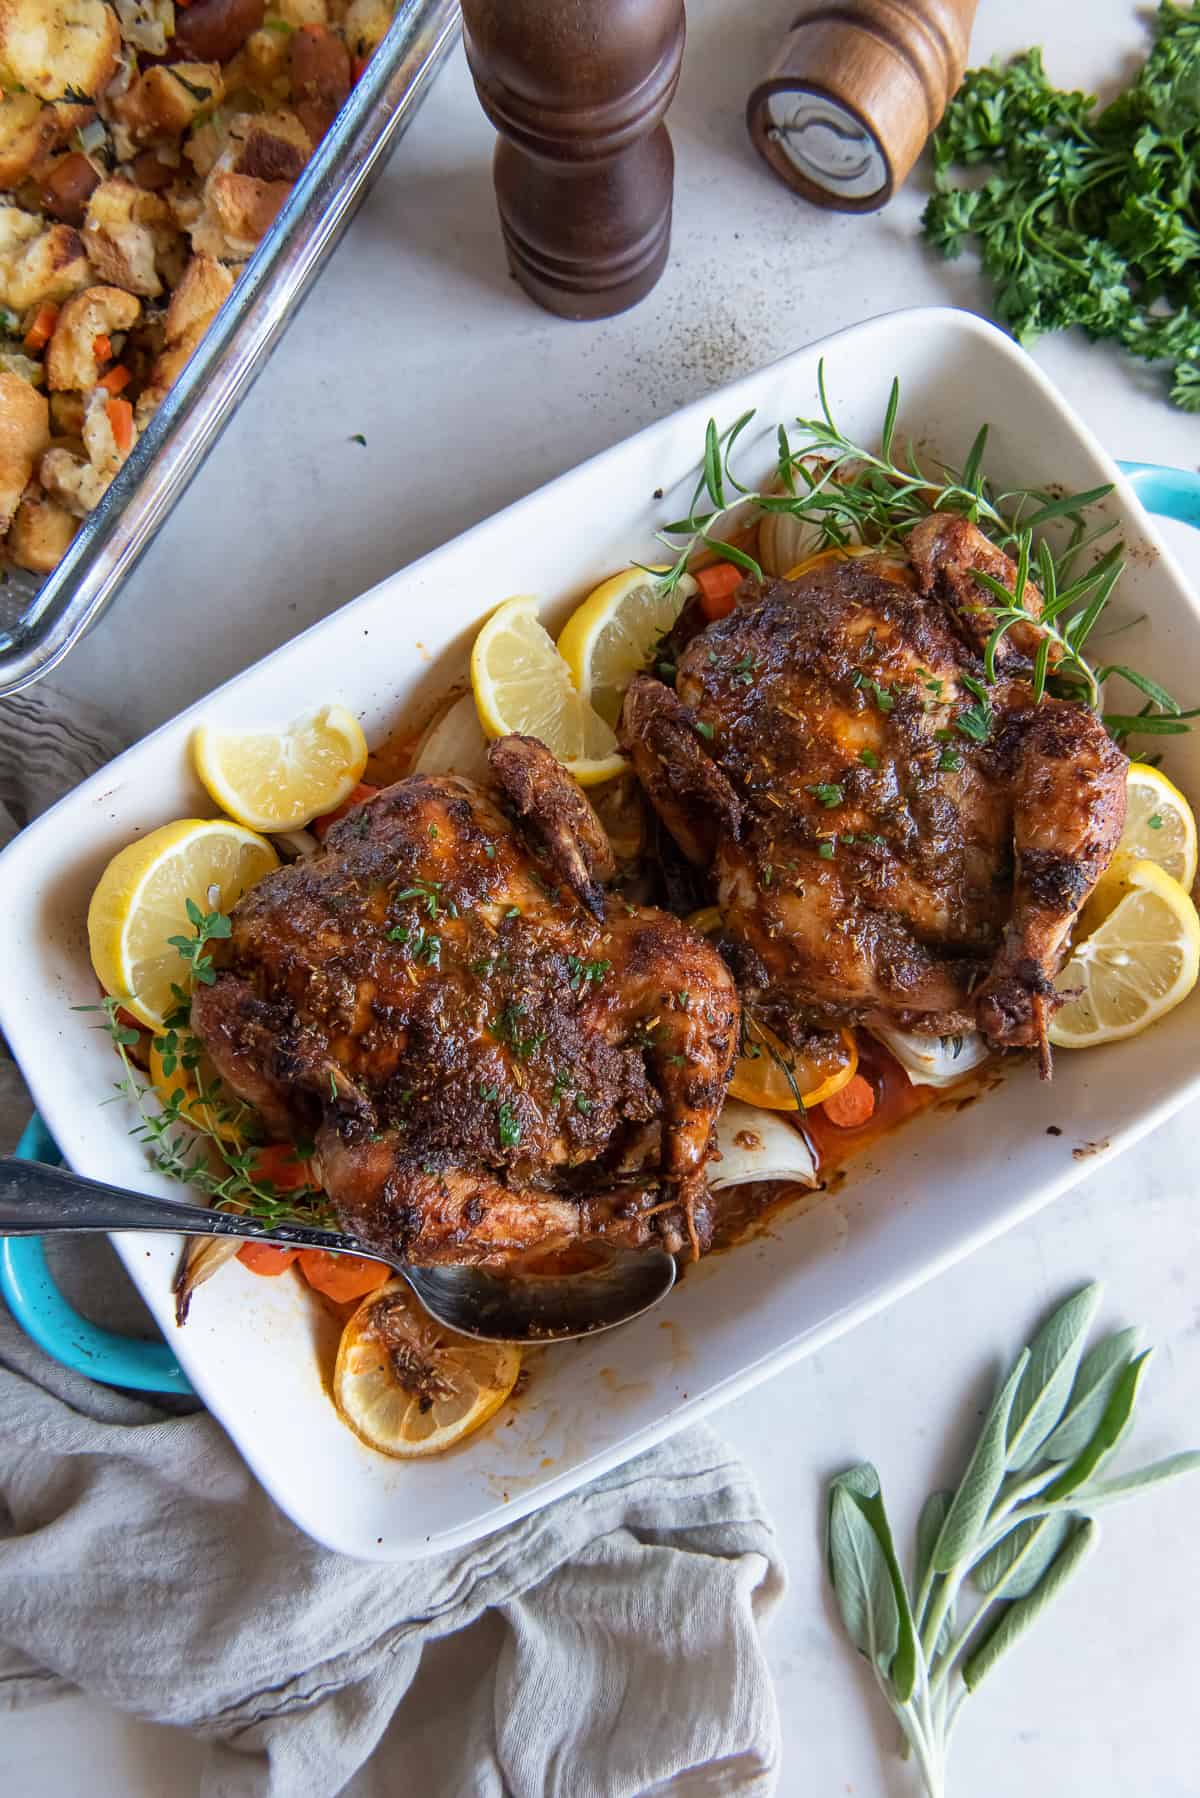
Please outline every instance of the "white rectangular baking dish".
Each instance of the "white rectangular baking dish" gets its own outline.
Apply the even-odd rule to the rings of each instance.
[[[118,1250],[192,1381],[279,1505],[316,1538],[351,1555],[391,1561],[463,1545],[559,1496],[773,1374],[1044,1204],[1162,1120],[1200,1086],[1196,997],[1142,1039],[1082,1056],[1060,1055],[1051,1086],[1025,1067],[965,1113],[931,1111],[858,1163],[843,1188],[773,1222],[769,1234],[694,1268],[660,1310],[622,1331],[539,1355],[527,1394],[457,1452],[424,1464],[378,1458],[339,1423],[318,1375],[319,1312],[296,1283],[258,1279],[235,1265],[197,1293],[186,1329],[175,1329],[170,1286],[179,1248],[172,1239],[116,1238]],[[1189,703],[1200,697],[1200,640],[1195,599],[1115,466],[1024,353],[998,331],[965,312],[925,309],[890,315],[843,332],[697,402],[578,468],[358,598],[134,747],[31,826],[0,858],[0,913],[5,921],[0,1020],[45,1119],[77,1171],[147,1189],[156,1187],[118,1105],[100,1108],[115,1075],[109,1046],[71,1006],[94,996],[83,929],[88,895],[107,858],[132,837],[173,817],[213,813],[189,766],[187,743],[196,722],[283,720],[338,698],[378,741],[462,675],[474,625],[503,596],[534,590],[559,614],[611,569],[654,554],[653,529],[689,489],[710,412],[723,425],[753,406],[761,416],[744,436],[741,467],[770,466],[775,422],[815,411],[818,357],[838,420],[850,434],[877,435],[893,374],[902,382],[900,426],[930,457],[961,461],[981,421],[991,424],[987,467],[998,482],[1090,488],[1111,481],[1130,556],[1121,611],[1146,617],[1121,640],[1121,652]],[[1200,739],[1165,738],[1167,771],[1187,790],[1200,794]]]

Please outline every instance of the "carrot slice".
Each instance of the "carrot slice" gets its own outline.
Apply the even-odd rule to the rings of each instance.
[[[848,1129],[860,1127],[869,1121],[875,1111],[876,1101],[874,1089],[869,1081],[862,1075],[856,1073],[842,1089],[823,1102],[822,1108],[829,1121],[839,1127]]]
[[[39,307],[23,339],[24,348],[32,355],[43,349],[52,335],[56,325],[60,308],[54,303],[46,302]]]
[[[128,454],[133,444],[133,411],[129,401],[111,396],[107,402],[107,415],[118,453],[123,456]]]
[[[361,1297],[392,1278],[392,1270],[384,1264],[356,1256],[334,1254],[322,1249],[306,1249],[299,1252],[299,1263],[305,1278],[313,1288],[338,1303],[344,1303]]]
[[[122,364],[116,364],[106,374],[102,376],[98,384],[106,389],[111,395],[116,396],[128,385],[132,378],[131,371]]]
[[[323,840],[326,833],[332,825],[363,801],[374,797],[381,789],[373,784],[360,782],[342,804],[332,810],[313,819],[309,827],[319,840]]]
[[[237,1259],[255,1274],[272,1277],[282,1274],[295,1260],[300,1250],[247,1240],[239,1249]]]
[[[94,337],[93,348],[94,354],[97,360],[102,362],[110,360],[112,355],[111,339],[105,334],[99,334]]]
[[[253,1180],[258,1183],[268,1183],[279,1193],[318,1185],[308,1162],[302,1158],[291,1144],[275,1143],[263,1146],[256,1151],[250,1172]]]
[[[734,594],[744,578],[743,571],[730,562],[718,562],[710,566],[696,571],[695,576],[699,591],[701,609],[709,620],[715,620],[729,614],[734,608]]]

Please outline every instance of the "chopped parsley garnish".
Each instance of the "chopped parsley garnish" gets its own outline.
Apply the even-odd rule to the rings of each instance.
[[[494,1085],[487,1087],[481,1086],[479,1090],[479,1098],[485,1103],[491,1103],[496,1101],[499,1096],[499,1088]]]
[[[367,440],[364,434],[360,433],[356,433],[351,436],[350,441],[362,447],[366,447]]]
[[[489,1028],[498,1039],[509,1047],[518,1059],[527,1059],[546,1041],[546,1031],[525,1033],[526,1006],[519,1001],[512,1001],[506,1004],[498,1017],[490,1021]]]
[[[439,834],[437,825],[432,823],[428,827],[428,836],[432,839],[436,840]]]
[[[825,839],[819,842],[817,852],[821,859],[832,860],[835,854],[836,839]]]
[[[752,655],[747,651],[734,666],[732,677],[732,684],[741,684],[748,685],[752,684],[755,665]]]
[[[486,857],[492,861],[495,857],[496,851],[494,843],[486,840],[483,846]]]
[[[959,751],[947,745],[942,750],[937,766],[939,772],[954,772],[960,770],[963,765],[963,756]]]
[[[575,1098],[575,1106],[578,1111],[583,1114],[589,1114],[593,1109],[593,1102],[581,1095],[577,1094]]]
[[[555,1072],[551,1096],[551,1104],[557,1104],[570,1087],[570,1077],[562,1072]]]
[[[879,765],[879,758],[875,752],[868,748],[861,750],[858,754],[858,761],[870,769],[877,769]]]
[[[824,808],[832,809],[842,804],[845,796],[842,786],[836,783],[828,782],[824,782],[809,785],[806,790],[812,794]]]
[[[985,743],[990,736],[993,720],[993,713],[986,687],[974,677],[964,674],[961,682],[975,698],[976,703],[960,712],[955,721],[955,728],[962,734],[977,743]]]
[[[714,736],[714,727],[709,723],[703,720],[694,720],[694,727],[697,733],[707,740],[712,740]]]
[[[684,988],[676,992],[675,997],[677,1008],[685,1012],[689,1010],[690,1004],[690,992]]]
[[[894,710],[895,698],[891,690],[857,669],[851,677],[852,685],[859,689],[870,689],[880,711],[886,714]]]
[[[503,1101],[499,1107],[498,1114],[498,1127],[500,1143],[503,1148],[511,1148],[517,1146],[521,1140],[522,1128],[521,1123],[516,1117],[508,1101]]]
[[[505,919],[512,919],[521,916],[521,911],[520,907],[514,904],[507,908],[503,915]]]
[[[423,904],[430,919],[436,919],[443,908],[451,918],[458,917],[458,910],[454,901],[443,901],[441,897],[442,882],[417,881],[412,885],[396,894],[394,900],[398,903],[416,899]]]
[[[1151,815],[1148,821],[1148,827],[1154,830],[1158,830],[1162,828],[1163,820],[1160,814],[1155,813]]]
[[[571,953],[567,958],[569,986],[572,991],[585,991],[589,983],[599,984],[611,967],[611,961],[606,959],[586,961]]]

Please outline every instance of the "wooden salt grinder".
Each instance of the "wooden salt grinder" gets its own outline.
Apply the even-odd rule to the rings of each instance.
[[[880,208],[904,181],[962,78],[978,0],[806,0],[765,80],[751,94],[746,114],[752,139],[769,166],[793,189],[817,204],[853,212]]]
[[[669,248],[674,158],[663,118],[677,85],[684,40],[684,0],[468,0],[463,0],[466,52],[481,103],[500,134],[492,171],[509,268],[531,297],[548,310],[574,320],[604,317],[631,307],[651,290],[664,268]]]

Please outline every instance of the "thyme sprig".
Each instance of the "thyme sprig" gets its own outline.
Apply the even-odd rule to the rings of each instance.
[[[666,570],[651,570],[667,593],[677,588],[697,552],[710,549],[758,580],[764,577],[758,561],[721,535],[722,525],[740,508],[792,515],[818,528],[822,548],[862,543],[900,551],[912,527],[934,512],[952,512],[983,528],[998,547],[1015,558],[1017,573],[1012,592],[987,571],[976,575],[995,622],[984,653],[987,680],[995,682],[997,650],[1013,626],[1024,622],[1040,634],[1030,679],[1036,701],[1050,691],[1100,709],[1104,681],[1116,674],[1138,689],[1149,702],[1139,714],[1107,713],[1105,722],[1118,741],[1133,733],[1176,734],[1189,728],[1187,720],[1200,713],[1184,710],[1160,684],[1121,663],[1094,670],[1082,653],[1112,595],[1123,570],[1122,545],[1115,543],[1079,572],[1082,554],[1116,529],[1114,522],[1089,520],[1088,510],[1110,494],[1111,485],[1064,494],[1027,486],[994,492],[983,471],[989,428],[982,425],[960,470],[941,462],[933,469],[923,467],[911,442],[901,452],[896,445],[901,386],[893,379],[876,451],[848,436],[836,422],[828,398],[823,360],[818,366],[819,416],[794,421],[802,437],[794,444],[784,424],[777,427],[777,458],[769,486],[747,486],[733,469],[733,451],[757,413],[748,410],[723,431],[709,419],[700,470],[687,515],[663,526],[657,534],[672,556]],[[1042,532],[1049,526],[1069,527],[1065,545],[1056,553]],[[1032,574],[1042,592],[1041,613],[1026,602]]]
[[[257,1171],[261,1132],[256,1115],[239,1100],[229,1095],[218,1075],[205,1072],[202,1043],[190,1029],[191,992],[186,985],[172,983],[173,1006],[153,1044],[167,1081],[179,1070],[186,1076],[165,1100],[141,1079],[129,1052],[141,1042],[141,1031],[123,1019],[121,1002],[109,994],[97,1005],[79,1005],[72,1009],[101,1014],[97,1027],[107,1034],[123,1070],[112,1097],[132,1103],[138,1118],[129,1133],[145,1145],[152,1166],[166,1177],[201,1192],[211,1206],[271,1222],[296,1221],[327,1225],[335,1222],[325,1194],[309,1187],[281,1193],[275,1183]],[[230,936],[230,919],[218,910],[205,912],[189,897],[185,908],[193,933],[168,939],[181,958],[181,972],[195,983],[212,984],[216,976],[206,944]]]
[[[211,1206],[271,1222],[294,1221],[328,1224],[333,1220],[324,1194],[307,1188],[281,1194],[274,1183],[257,1175],[258,1144],[252,1114],[228,1097],[219,1079],[207,1080],[197,1072],[193,1092],[181,1084],[165,1102],[141,1080],[128,1051],[140,1042],[140,1032],[121,1021],[119,1000],[107,995],[99,1005],[76,1006],[75,1010],[102,1013],[98,1027],[108,1035],[122,1066],[122,1078],[114,1084],[114,1097],[132,1103],[139,1119],[129,1133],[146,1146],[152,1166],[166,1177],[203,1193]],[[182,1065],[195,1067],[202,1046],[194,1036],[185,1036],[180,1044]],[[232,1125],[238,1130],[239,1142],[227,1141],[220,1131]],[[221,1168],[214,1168],[214,1152]]]
[[[1101,1294],[1094,1283],[1073,1295],[1048,1319],[1016,1361],[994,1400],[956,1491],[933,1492],[919,1515],[912,1587],[900,1567],[875,1467],[865,1462],[836,1477],[829,1488],[827,1564],[844,1623],[855,1645],[867,1660],[919,1768],[929,1798],[944,1798],[949,1742],[963,1703],[1069,1579],[1100,1535],[1093,1512],[1163,1480],[1200,1468],[1200,1452],[1184,1452],[1114,1478],[1097,1478],[1127,1432],[1149,1351],[1138,1351],[1138,1332],[1124,1329],[1082,1352]],[[969,1580],[980,1599],[964,1621],[958,1608]]]

